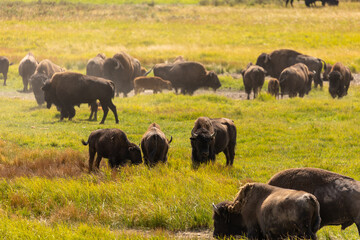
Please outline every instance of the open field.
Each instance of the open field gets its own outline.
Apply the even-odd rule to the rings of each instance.
[[[343,3],[337,8],[306,8],[298,2],[293,10],[276,5],[255,6],[237,5],[233,7],[157,5],[121,5],[63,4],[44,3],[46,4],[0,2],[0,55],[8,56],[15,64],[10,67],[8,86],[0,86],[0,239],[211,239],[212,223],[212,203],[232,199],[241,185],[250,181],[266,182],[276,172],[293,167],[318,167],[347,175],[359,180],[360,166],[360,125],[360,86],[351,85],[347,96],[342,99],[332,99],[327,91],[327,83],[322,90],[314,88],[306,98],[276,100],[263,91],[258,99],[250,101],[235,99],[204,91],[193,96],[176,95],[168,92],[156,95],[144,94],[127,98],[115,98],[120,123],[116,125],[111,111],[104,125],[98,124],[103,113],[100,109],[97,122],[86,121],[90,112],[86,104],[81,105],[72,121],[58,122],[59,116],[54,106],[49,110],[44,107],[38,107],[31,93],[16,93],[23,86],[17,72],[18,62],[30,50],[40,60],[47,58],[70,70],[84,72],[87,59],[103,51],[108,57],[121,50],[125,50],[140,60],[146,67],[182,55],[188,59],[202,62],[215,71],[237,72],[261,53],[280,48],[292,48],[323,59],[328,63],[342,62],[354,71],[360,71],[360,3]],[[95,129],[116,127],[125,131],[132,142],[138,143],[151,122],[157,122],[168,137],[173,136],[168,164],[149,169],[144,166],[128,166],[113,172],[107,168],[107,161],[103,158],[101,173],[87,174],[88,149],[80,143]],[[195,119],[201,116],[226,117],[234,120],[238,131],[236,154],[233,168],[225,167],[225,156],[220,153],[215,164],[204,165],[197,170],[191,169],[191,148],[189,138]],[[323,228],[317,234],[320,239],[359,239],[355,225],[340,231],[340,226]],[[243,89],[242,81],[223,74],[220,78],[223,85],[220,90],[234,93]]]

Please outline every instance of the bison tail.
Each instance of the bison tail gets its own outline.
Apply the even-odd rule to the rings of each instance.
[[[323,64],[323,68],[325,72],[326,70],[326,62],[323,60],[318,58],[318,60],[320,60]],[[320,69],[320,71],[321,71],[321,70]]]
[[[81,140],[82,144],[86,146],[87,144],[88,146],[89,142],[85,142],[84,140]]]
[[[156,134],[152,136],[152,138],[151,142],[154,142],[154,144],[153,148],[149,154],[149,160],[150,164],[156,163],[155,162],[155,156],[157,151],[158,135],[157,136]]]
[[[14,63],[12,61],[10,64],[9,62],[9,66],[13,65]]]

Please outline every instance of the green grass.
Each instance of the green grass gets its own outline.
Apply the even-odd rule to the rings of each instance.
[[[59,115],[55,108],[38,107],[30,94],[15,93],[23,86],[17,72],[18,61],[30,50],[41,60],[47,58],[71,70],[84,72],[87,59],[103,51],[108,56],[125,49],[148,67],[180,55],[188,59],[204,62],[207,68],[221,73],[238,72],[261,53],[284,47],[292,48],[321,58],[331,63],[341,61],[355,70],[360,70],[359,3],[343,3],[337,8],[306,8],[299,4],[293,9],[286,9],[277,5],[238,5],[234,7],[155,5],[101,5],[64,3],[59,4],[11,3],[0,2],[0,52],[16,64],[10,67],[8,86],[0,86],[0,239],[175,239],[178,231],[212,231],[212,203],[233,199],[240,186],[249,181],[265,182],[276,172],[293,167],[319,167],[360,179],[359,144],[360,131],[358,122],[360,109],[360,86],[350,86],[349,95],[341,99],[331,99],[326,84],[323,90],[313,90],[304,98],[278,100],[265,93],[266,85],[257,100],[244,101],[211,94],[188,96],[172,94],[142,95],[126,98],[115,98],[120,123],[116,125],[111,111],[104,125],[99,125],[101,110],[97,122],[86,121],[90,112],[86,104],[81,105],[72,121],[59,122]],[[168,137],[173,136],[168,164],[149,169],[144,166],[128,166],[115,171],[108,170],[106,158],[102,162],[101,172],[97,174],[87,174],[88,149],[80,143],[95,129],[116,127],[125,131],[132,142],[138,143],[151,122],[157,122]],[[195,119],[201,116],[233,118],[238,131],[236,154],[233,168],[225,167],[225,156],[220,153],[215,164],[204,165],[197,170],[191,169],[191,148],[189,138]],[[354,225],[342,232],[338,227],[324,227],[318,233],[319,239],[359,239]],[[228,74],[220,75],[221,90],[243,91],[242,79],[234,79]]]

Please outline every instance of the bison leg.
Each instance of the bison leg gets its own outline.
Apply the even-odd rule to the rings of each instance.
[[[95,167],[98,171],[99,170],[101,159],[102,161],[102,157],[98,152],[97,157],[95,163]]]
[[[92,170],[93,164],[95,155],[96,153],[96,151],[93,147],[92,149],[89,145],[89,174]]]
[[[3,73],[4,78],[4,82],[3,85],[6,86],[7,74],[8,73]]]
[[[73,120],[72,119],[75,115],[75,110],[74,106],[69,106],[68,108],[69,116],[69,120]]]
[[[23,90],[23,92],[27,92],[28,90],[28,79],[26,76],[22,78],[24,87]]]
[[[96,121],[97,121],[97,114],[98,106],[96,101],[95,101],[90,104],[91,112],[90,117],[89,115],[89,120],[92,120],[92,116],[94,116],[93,120]]]

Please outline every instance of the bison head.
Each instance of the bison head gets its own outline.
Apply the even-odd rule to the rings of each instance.
[[[342,89],[340,89],[341,87],[342,76],[340,72],[336,71],[332,71],[329,75],[329,92],[334,99],[337,95],[340,97],[342,96]]]
[[[263,53],[257,58],[256,65],[257,65],[261,67],[265,70],[266,75],[272,75],[272,68],[271,59],[269,55],[270,54]]]
[[[168,79],[168,77],[170,70],[174,65],[175,64],[158,64],[154,66],[153,70],[154,76],[161,77],[163,79]]]
[[[203,163],[208,162],[211,158],[213,161],[215,156],[214,150],[215,138],[216,132],[210,132],[209,130],[202,128],[201,128],[192,133],[192,135],[190,139],[191,140],[192,152],[192,158],[194,167],[196,167],[199,163]]]
[[[221,238],[233,236],[238,235],[245,235],[247,231],[245,226],[243,223],[242,215],[238,213],[233,213],[228,211],[228,205],[232,202],[226,201],[220,203],[216,205],[213,204],[213,211],[214,229],[213,236],[217,238]]]
[[[32,86],[36,101],[37,101],[38,105],[42,105],[45,101],[44,96],[44,91],[42,91],[42,86],[43,88],[44,84],[48,79],[48,78],[45,74],[39,73],[32,75],[29,81],[30,81],[31,86]]]
[[[54,102],[53,99],[51,92],[51,81],[47,80],[44,84],[44,86],[40,89],[44,91],[44,100],[45,100],[47,104],[47,107],[49,110]]]
[[[129,154],[129,158],[131,161],[131,163],[137,165],[142,163],[142,159],[140,147],[133,143],[130,143],[128,149]]]
[[[115,81],[116,79],[116,72],[120,65],[118,61],[114,58],[108,58],[106,59],[105,59],[103,67],[104,71],[104,78]]]
[[[221,85],[221,84],[218,78],[217,74],[212,71],[210,71],[209,73],[208,71],[206,78],[205,87],[209,87],[213,89],[215,91],[222,86]]]
[[[311,72],[310,70],[308,73],[308,82],[306,84],[306,94],[308,94],[311,90],[312,82],[314,78],[314,76],[316,73],[315,71]]]

